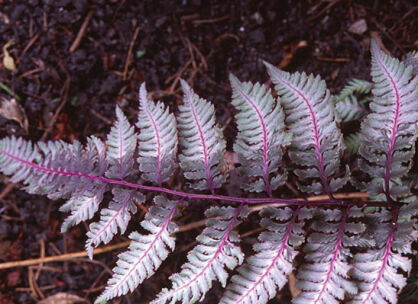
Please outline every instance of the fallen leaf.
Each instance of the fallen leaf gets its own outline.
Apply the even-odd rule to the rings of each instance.
[[[37,304],[64,304],[83,303],[88,303],[88,301],[87,300],[76,295],[63,292],[58,292],[60,293],[55,294],[37,302]]]
[[[18,270],[14,270],[16,271],[9,272],[7,276],[7,286],[9,287],[13,287],[17,285],[21,282],[21,280],[20,275],[21,277],[21,272]]]
[[[17,102],[15,98],[6,97],[1,95],[0,96],[0,115],[9,120],[13,120],[19,123],[19,125],[23,128],[26,133],[28,133],[28,120],[25,111],[21,105]]]
[[[5,240],[0,242],[0,259],[7,261],[7,258],[9,250],[11,246],[11,241]]]
[[[15,42],[12,40],[11,40],[3,46],[3,54],[4,52],[3,63],[4,67],[13,72],[16,70],[16,66],[13,58],[9,53],[7,49]]]
[[[348,31],[354,34],[361,35],[366,32],[368,28],[365,19],[359,19],[349,26]]]

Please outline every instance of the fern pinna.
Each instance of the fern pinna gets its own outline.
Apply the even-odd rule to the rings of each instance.
[[[152,303],[194,303],[202,300],[217,280],[226,289],[219,302],[225,304],[268,303],[287,282],[290,273],[297,272],[297,285],[301,292],[293,299],[293,303],[395,303],[399,292],[406,283],[406,275],[411,269],[411,246],[417,237],[415,222],[418,200],[412,189],[413,178],[408,175],[412,165],[418,133],[418,88],[413,53],[402,62],[387,55],[372,41],[372,82],[354,80],[338,97],[333,97],[319,76],[285,72],[265,63],[278,96],[260,83],[242,82],[231,74],[232,98],[238,132],[233,148],[239,160],[239,167],[229,173],[225,160],[226,142],[215,118],[215,109],[211,103],[199,97],[185,81],[181,81],[185,98],[176,115],[171,114],[165,105],[148,99],[145,84],[141,85],[137,133],[120,108],[116,109],[116,120],[105,143],[92,135],[83,146],[78,140],[71,144],[60,141],[41,142],[33,144],[21,138],[9,137],[0,141],[0,169],[15,182],[22,182],[29,193],[45,194],[52,199],[63,198],[67,200],[60,210],[70,213],[62,225],[62,231],[91,218],[100,210],[99,220],[90,224],[86,246],[90,259],[99,243],[109,243],[117,233],[124,233],[139,204],[149,201],[152,205],[141,223],[143,234],[134,231],[129,236],[131,243],[127,251],[121,254],[105,289],[98,299],[98,303],[126,294],[154,274],[175,248],[176,219],[188,204],[196,200],[205,200],[214,204],[206,210],[206,227],[197,238],[197,245],[189,252],[186,263],[174,274]],[[263,204],[259,214],[262,231],[253,247],[254,253],[245,258],[236,227],[247,218],[257,204]],[[307,194],[325,194],[327,198],[317,201],[279,197],[289,175],[297,179],[298,190]],[[349,182],[371,195],[369,201],[337,200],[335,193]],[[204,192],[182,191],[164,187],[179,169],[183,171],[187,189],[199,190]],[[339,124],[362,118],[360,132],[349,136],[352,142],[343,139]],[[358,164],[351,169],[341,160],[347,145],[354,142],[359,144],[350,153],[359,151]],[[229,176],[233,176],[249,194],[241,197],[225,195]],[[355,93],[367,94],[371,91],[373,95],[366,108],[353,97]],[[107,191],[113,194],[106,207],[102,205]],[[284,156],[291,161],[285,167]]]

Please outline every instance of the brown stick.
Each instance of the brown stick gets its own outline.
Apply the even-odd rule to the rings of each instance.
[[[70,52],[72,53],[73,52],[77,49],[84,35],[88,25],[93,15],[94,11],[95,10],[90,10],[87,15],[75,39],[70,48]]]
[[[204,24],[210,24],[220,22],[226,20],[230,18],[230,15],[226,15],[221,17],[210,19],[206,19],[196,20],[192,21],[192,23],[197,25]]]
[[[370,197],[368,193],[358,192],[351,192],[349,193],[338,193],[334,194],[334,198],[337,199],[349,199],[366,200]],[[283,207],[283,204],[279,205],[273,204],[262,204],[254,206],[250,208],[252,213],[260,210],[266,207],[274,207],[276,206]],[[296,198],[299,199],[303,199],[309,201],[318,201],[330,198],[326,195],[316,195],[318,196],[313,196],[306,198]]]
[[[71,80],[70,78],[67,78],[64,85],[62,95],[61,93],[62,99],[62,100],[59,106],[55,112],[48,126],[44,132],[40,140],[41,141],[45,141],[46,138],[49,132],[50,133],[51,132],[54,125],[58,117],[58,116],[64,107],[67,102],[68,98],[68,96]]]
[[[350,62],[350,58],[342,57],[333,58],[329,57],[323,57],[319,56],[318,55],[317,60],[327,62],[335,62],[339,63]]]
[[[130,59],[136,39],[137,39],[140,29],[139,25],[138,27],[136,27],[134,34],[131,41],[125,63],[123,74],[123,80],[126,80],[129,66],[131,63],[131,59]]]
[[[87,256],[87,251],[74,252],[76,253],[63,254],[54,256],[17,261],[2,263],[0,263],[0,270],[5,269],[17,267],[27,266],[34,265],[42,263],[53,262],[65,261]],[[351,193],[337,193],[333,196],[337,199],[369,199],[369,194],[361,192],[353,192]],[[118,244],[102,247],[94,250],[95,255],[111,251],[129,246],[131,241],[126,241]],[[184,232],[188,230],[194,229],[204,225],[207,219],[202,220],[179,227],[178,232]],[[316,196],[308,197],[307,200],[310,201],[322,200],[328,198],[327,194]],[[260,205],[251,207],[251,212],[255,212],[260,210],[266,207],[271,207],[275,205],[269,204],[267,205]],[[283,203],[279,206],[283,207]]]
[[[18,60],[17,61],[19,62],[21,58],[33,45],[38,39],[40,37],[40,33],[38,33],[34,35],[28,43],[20,55]]]
[[[78,252],[46,257],[42,258],[38,258],[25,260],[8,262],[0,264],[0,270],[9,268],[26,266],[35,265],[41,263],[65,261],[73,259],[87,256],[87,251]],[[130,244],[130,240],[125,242],[122,242],[117,244],[104,247],[93,250],[95,255],[107,252],[126,247]]]

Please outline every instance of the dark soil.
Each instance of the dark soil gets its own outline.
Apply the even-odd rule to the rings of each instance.
[[[173,1],[37,0],[14,1],[0,0],[0,45],[15,41],[8,49],[18,68],[13,73],[0,64],[0,82],[17,95],[29,121],[28,133],[15,121],[0,117],[0,137],[13,134],[33,140],[46,139],[81,140],[90,134],[104,138],[114,118],[115,105],[119,103],[132,122],[137,118],[137,91],[140,83],[146,80],[148,91],[174,108],[180,101],[179,77],[185,78],[201,96],[215,103],[219,123],[225,127],[229,150],[236,131],[231,119],[230,92],[227,75],[232,72],[242,80],[266,82],[268,77],[261,60],[265,60],[290,71],[301,70],[321,75],[333,92],[337,91],[351,78],[369,79],[369,50],[370,37],[380,38],[389,52],[398,57],[417,47],[418,10],[413,0],[373,1],[331,1],[309,0],[206,1],[194,0]],[[0,262],[30,259],[43,255],[49,256],[83,250],[87,225],[79,225],[63,236],[59,230],[64,216],[58,211],[61,201],[53,202],[43,197],[27,195],[17,184],[13,189],[7,179],[2,178],[0,201]],[[38,272],[36,268],[20,267],[0,271],[0,303],[33,303],[42,298],[61,292],[73,293],[92,301],[102,290],[109,276],[108,270],[114,266],[117,250],[95,256],[96,264],[84,259],[44,264],[49,267]],[[178,270],[191,243],[200,229],[181,233],[177,252],[155,277],[147,281],[132,294],[114,301],[114,303],[148,303],[161,288],[167,286],[169,274]],[[361,18],[366,21],[367,29],[361,34],[352,33],[348,28]],[[201,218],[201,209],[197,208],[179,221],[189,223]],[[206,298],[205,303],[216,303],[221,290],[217,284],[214,289]],[[273,303],[288,303],[289,292],[286,288]],[[78,45],[74,44],[83,22],[91,17]],[[124,237],[118,237],[112,243],[122,242]],[[3,95],[10,99],[10,94],[2,90]]]

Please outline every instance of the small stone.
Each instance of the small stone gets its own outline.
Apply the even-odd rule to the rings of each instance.
[[[263,24],[264,20],[262,16],[259,12],[255,12],[251,17],[251,19],[252,19],[259,25]]]
[[[368,28],[365,19],[360,19],[358,20],[349,26],[348,31],[354,34],[361,35],[366,32]]]
[[[251,32],[250,32],[249,36],[249,40],[254,44],[264,44],[265,42],[265,37],[263,29],[259,28]]]

